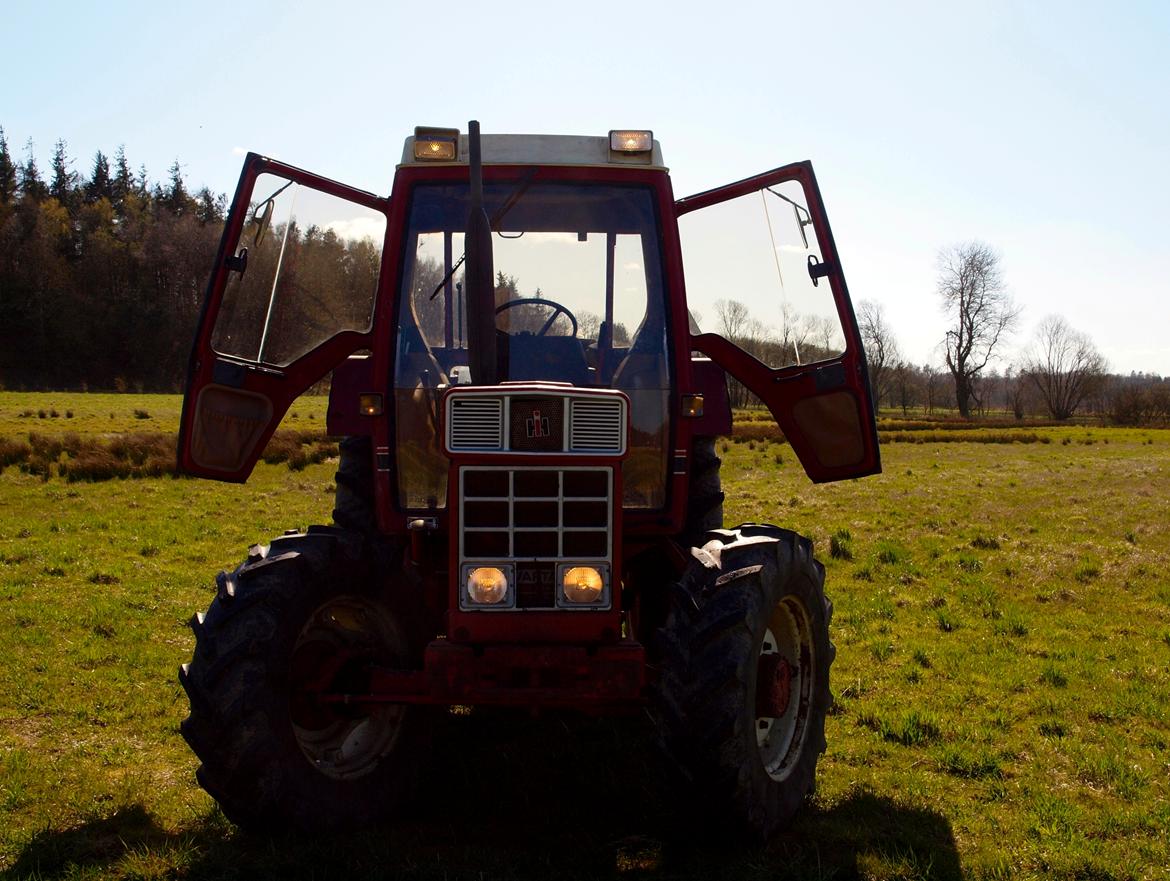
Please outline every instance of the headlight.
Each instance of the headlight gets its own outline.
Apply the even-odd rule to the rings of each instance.
[[[494,567],[469,567],[466,576],[466,598],[469,605],[484,606],[497,606],[503,604],[510,598],[508,574],[502,569]]]
[[[577,605],[596,604],[607,600],[605,576],[601,570],[588,566],[569,566],[561,568],[560,583],[560,591],[562,600],[565,605]]]

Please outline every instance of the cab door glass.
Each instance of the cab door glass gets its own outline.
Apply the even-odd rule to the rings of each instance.
[[[679,217],[679,232],[683,250],[688,304],[703,330],[718,333],[773,369],[833,359],[845,351],[845,339],[830,283],[824,272],[820,245],[808,209],[808,198],[799,180],[783,181]]]
[[[210,340],[215,352],[249,362],[284,367],[344,330],[364,332],[370,330],[387,221],[382,213],[267,172],[256,179],[247,220],[233,249],[233,264]]]

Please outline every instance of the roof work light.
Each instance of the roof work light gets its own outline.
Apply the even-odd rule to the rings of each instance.
[[[446,129],[423,127],[416,127],[413,153],[415,160],[432,161],[453,161],[457,158],[459,133],[458,129]]]
[[[627,153],[643,153],[651,151],[653,146],[653,136],[650,130],[611,130],[609,134],[610,140],[610,149],[616,152]]]

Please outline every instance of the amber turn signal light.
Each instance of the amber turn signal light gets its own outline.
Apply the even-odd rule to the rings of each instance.
[[[381,394],[371,393],[364,393],[359,396],[359,411],[362,416],[378,416],[384,413],[383,398]]]

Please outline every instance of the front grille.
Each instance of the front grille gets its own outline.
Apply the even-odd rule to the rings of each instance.
[[[490,393],[456,388],[449,393],[446,414],[446,449],[452,453],[476,453],[511,452],[532,454],[568,453],[584,457],[603,457],[620,456],[625,452],[627,440],[628,404],[625,398],[610,392],[575,390],[564,393],[540,393],[505,390]]]
[[[621,400],[577,398],[571,401],[570,432],[570,448],[571,452],[621,453],[625,432],[623,421],[624,407]]]
[[[613,470],[608,468],[524,468],[465,467],[460,469],[460,555],[462,560],[516,560],[520,577],[516,601],[519,608],[551,608],[556,604],[551,580],[556,560],[605,561],[611,557],[612,493]]]
[[[454,399],[451,404],[450,449],[454,451],[499,450],[503,448],[503,402],[500,398],[480,397],[473,396]]]

